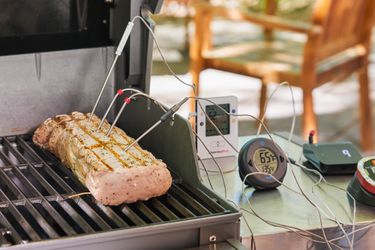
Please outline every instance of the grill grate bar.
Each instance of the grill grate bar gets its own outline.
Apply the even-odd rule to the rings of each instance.
[[[0,188],[4,194],[4,197],[0,197],[2,201],[10,202],[9,201],[10,199],[15,200],[19,200],[23,198],[22,194],[21,193],[15,185],[10,181],[9,182],[9,178],[6,178],[7,176],[5,172],[10,170],[7,170],[0,168]]]
[[[32,224],[34,218],[38,223],[38,225],[33,225],[36,227],[40,226],[48,235],[49,237],[54,238],[58,237],[58,235],[55,231],[34,207],[26,197],[21,193],[22,197],[25,202],[25,206],[27,206],[28,210],[28,212],[34,217],[30,219],[27,215],[26,218],[23,215],[22,217],[29,220],[27,221]],[[13,184],[11,180],[1,168],[0,169],[0,173],[1,177],[9,183],[13,189],[17,189],[17,187]],[[16,214],[16,220],[18,216],[22,213],[18,212]],[[12,202],[6,197],[8,200],[10,205],[12,205]],[[22,205],[18,207],[21,209]],[[17,211],[20,209],[16,209]]]
[[[173,184],[173,188],[170,189],[170,193],[172,194],[184,205],[191,208],[196,211],[195,213],[199,215],[200,214],[202,214],[207,215],[212,213],[210,211],[195,200],[184,191],[180,188],[177,185]]]
[[[152,211],[142,202],[137,202],[136,205],[137,209],[148,218],[151,222],[156,223],[164,221]]]
[[[169,209],[162,203],[157,199],[153,198],[150,201],[154,208],[160,211],[167,219],[171,220],[175,220],[179,219],[179,217]]]
[[[207,207],[211,209],[212,209],[212,211],[219,213],[224,212],[228,211],[227,210],[206,194],[200,190],[199,189],[189,188],[189,187],[185,185],[181,185],[180,188],[184,190],[184,191],[197,200],[200,204],[204,204]],[[211,201],[212,202],[207,202],[207,201]]]
[[[71,227],[60,215],[38,190],[34,186],[28,179],[20,170],[18,166],[14,166],[13,170],[16,172],[22,181],[23,184],[26,184],[28,189],[33,191],[39,197],[43,200],[42,204],[44,208],[48,211],[49,215],[57,222],[67,235],[74,235],[77,233]],[[43,178],[35,169],[31,163],[25,158],[21,154],[17,149],[12,149],[15,151],[16,155],[24,159],[28,165],[29,168],[34,170],[34,172],[39,180],[40,180],[42,184],[47,182]],[[52,231],[52,227],[50,228],[46,228],[48,233],[54,235],[52,236],[58,237]],[[28,204],[32,207],[30,212],[35,213],[36,209],[32,204]],[[10,146],[10,142],[4,137],[4,142]],[[58,194],[59,193],[50,186],[50,187],[54,193]],[[48,226],[44,225],[41,225],[43,228]],[[38,212],[39,216],[41,214]],[[46,219],[42,216],[44,220]],[[40,222],[43,223],[43,221]],[[49,223],[46,224],[49,225]]]
[[[95,232],[95,231],[78,213],[74,210],[72,206],[65,201],[60,201],[62,202],[56,202],[58,206],[59,206],[63,209],[62,212],[62,213],[66,214],[65,213],[72,219],[72,221],[71,223],[75,222],[73,223],[80,228],[76,230],[82,229],[83,232],[87,233],[91,233]]]
[[[29,167],[28,169],[32,175],[38,182],[38,184],[42,186],[50,195],[59,195],[59,194],[55,188],[48,182],[43,178],[43,177],[38,171],[34,165],[34,164],[29,163],[28,165]],[[32,184],[35,186],[36,186],[34,183]]]
[[[3,213],[0,213],[0,223],[6,227],[5,231],[6,230],[10,230],[10,232],[9,234],[16,243],[19,244],[23,243],[25,241],[22,238],[15,229],[5,216],[4,217]],[[1,193],[1,189],[0,191]],[[4,236],[3,238],[5,238]]]
[[[110,207],[106,206],[102,205],[104,204],[97,203],[97,206],[110,218],[120,227],[129,227],[129,225],[121,219],[121,217],[116,214]]]
[[[30,202],[26,200],[25,205],[26,206],[17,206],[18,210],[20,210],[20,212],[25,214],[25,216],[24,216],[34,228],[43,238],[45,237],[47,238],[39,229],[42,229],[48,236],[48,238],[57,238],[59,235],[57,231],[53,228],[32,204],[30,204]]]
[[[5,138],[6,137],[2,138],[1,143],[2,146],[0,152],[2,154],[2,158],[6,159],[7,163],[8,163],[7,166],[17,165],[17,164],[21,165],[25,163],[21,161],[22,160],[15,158],[17,157],[13,155],[11,151],[12,151],[13,147],[12,146],[5,143]]]
[[[136,225],[142,225],[140,226],[146,225],[146,224],[128,205],[125,204],[121,210],[123,214],[124,214]]]
[[[12,245],[13,244],[9,241],[13,241],[14,240],[10,238],[10,234],[9,234],[7,229],[5,228],[0,228],[0,247],[8,247]]]
[[[178,217],[184,218],[195,217],[194,213],[193,213],[186,207],[185,207],[168,192],[167,196],[166,197],[167,204],[170,204],[169,208],[173,210],[173,209],[177,212],[181,214],[182,215]]]
[[[40,238],[38,234],[37,234],[29,223],[24,217],[17,209],[15,205],[9,200],[8,201],[8,205],[7,209],[16,221],[15,222],[18,223],[19,223],[21,227],[25,234],[33,240],[40,240]],[[7,198],[5,194],[0,189],[0,195],[6,198]],[[3,175],[3,173],[4,172],[0,171],[0,175]],[[14,222],[9,222],[12,226],[14,223]],[[27,239],[23,239],[27,241],[29,240]],[[7,219],[8,221],[10,220],[8,219]],[[15,232],[17,232],[16,229]],[[9,214],[8,217],[10,216]]]
[[[96,223],[100,226],[102,230],[106,230],[111,229],[111,228],[91,207],[87,202],[87,201],[83,199],[79,199],[78,205],[86,212],[86,214],[93,218]],[[106,210],[105,214],[112,213],[110,214],[112,215],[108,217],[115,221],[115,224],[119,225],[117,226],[127,227],[128,225],[120,219],[118,215],[117,214],[113,212],[108,212],[111,210],[107,209],[104,210]],[[35,151],[21,138],[17,137],[25,148],[30,151],[31,155],[37,155]],[[90,225],[86,223],[85,224],[87,225],[82,225],[85,230],[85,231],[89,230],[87,226],[92,229]],[[65,170],[66,169],[68,173],[65,174],[69,175],[72,173],[64,166],[61,166],[61,169]],[[48,166],[47,162],[44,164]],[[71,178],[75,180],[75,177]],[[79,182],[79,184],[77,186],[81,184]],[[72,192],[74,192],[73,189]]]
[[[63,189],[69,193],[75,193],[73,189],[68,185],[66,183],[60,176],[56,174],[56,173],[50,166],[50,165],[45,162],[27,143],[27,142],[23,141],[25,140],[19,136],[17,136],[17,140],[25,149],[27,151],[32,155],[36,157],[43,165],[46,168],[44,168],[47,172],[54,180],[54,181],[60,185],[62,185]],[[61,168],[63,169],[67,168],[65,167]]]
[[[139,202],[117,206],[106,206],[98,202],[90,195],[73,198],[68,198],[72,195],[87,191],[86,187],[81,184],[70,169],[65,166],[52,154],[39,148],[31,142],[28,135],[0,137],[0,229],[11,233],[4,235],[0,235],[0,246],[23,244],[30,241],[39,241],[47,239],[122,229],[175,221],[182,219],[190,219],[226,212],[221,206],[203,192],[193,187],[187,186],[179,176],[173,174],[174,184],[166,195]],[[180,180],[177,184],[176,179]]]
[[[112,228],[107,224],[105,220],[103,220],[93,208],[82,198],[75,198],[75,200],[79,200],[76,203],[81,209],[95,221],[102,230],[108,230]]]
[[[13,168],[21,179],[23,184],[27,184],[27,188],[32,190],[43,200],[42,205],[49,214],[50,218],[58,223],[61,229],[68,235],[74,235],[77,233],[71,227],[50,204],[29,181],[22,173],[17,166],[13,167]],[[26,201],[28,205],[27,205],[29,212],[33,215],[40,226],[47,232],[50,237],[58,237],[58,235],[49,224],[46,220],[34,206]],[[36,175],[41,182],[42,183],[46,183],[36,170],[32,167],[34,166],[24,158],[24,159],[28,164],[30,168],[35,170]],[[16,155],[22,158],[22,156],[20,152],[14,149]],[[11,146],[8,140],[6,139],[3,141],[9,146]],[[53,192],[57,193],[54,189]],[[40,215],[42,218],[44,219],[40,219]]]
[[[29,187],[29,188],[33,189],[34,192],[38,193],[38,196],[41,197],[43,207],[47,210],[49,214],[61,227],[67,235],[75,235],[76,233],[70,226],[60,215],[53,207],[45,198],[45,197],[40,194],[38,190],[36,190],[33,186],[17,167],[16,166],[16,171],[20,173],[22,177],[23,183],[27,183]]]
[[[3,139],[1,137],[0,140],[0,167],[5,167],[11,165],[10,160],[8,157],[6,157],[3,151],[5,149],[2,147],[2,143]]]

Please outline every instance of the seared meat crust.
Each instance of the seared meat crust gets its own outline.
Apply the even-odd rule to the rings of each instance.
[[[123,203],[129,203],[147,199],[165,194],[172,184],[172,177],[165,164],[161,160],[157,159],[149,152],[137,145],[124,152],[125,147],[135,140],[125,134],[127,133],[116,127],[115,127],[109,137],[105,135],[110,126],[106,121],[101,129],[97,130],[100,119],[95,116],[89,121],[89,114],[85,114],[78,112],[74,112],[68,115],[59,115],[53,118],[49,118],[38,127],[33,136],[33,142],[43,148],[48,150],[54,154],[73,171],[77,177],[89,190],[97,200],[106,205],[117,205]]]

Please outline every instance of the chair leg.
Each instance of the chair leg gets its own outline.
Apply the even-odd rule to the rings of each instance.
[[[260,94],[259,101],[259,114],[258,119],[261,120],[265,114],[265,106],[267,99],[267,84],[262,81]],[[260,123],[258,122],[257,121],[256,126],[259,127]],[[266,124],[266,119],[264,119],[263,123]]]
[[[369,88],[369,83],[367,67],[363,67],[358,73],[359,82],[360,86],[360,98],[359,102],[360,108],[360,119],[361,147],[363,151],[368,151],[373,150],[374,146],[373,141],[372,120],[371,103],[369,93],[370,93]]]
[[[313,105],[313,98],[312,89],[303,89],[303,127],[302,131],[303,135],[302,137],[307,140],[308,138],[309,133],[311,130],[315,130],[316,132],[317,133],[317,121]],[[315,141],[317,141],[317,134],[316,135],[315,137],[316,139]]]
[[[202,72],[198,69],[192,69],[191,72],[192,77],[192,81],[195,87],[195,93],[192,89],[191,91],[191,95],[190,96],[194,97],[199,96],[199,84],[200,72]],[[194,113],[195,111],[195,101],[194,99],[190,99],[190,112]]]
[[[190,42],[189,25],[191,18],[190,14],[188,14],[184,17],[184,21],[185,37],[185,48],[188,52],[190,46]]]

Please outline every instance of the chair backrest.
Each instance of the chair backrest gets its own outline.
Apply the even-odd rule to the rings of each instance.
[[[320,42],[318,56],[318,60],[326,58],[344,50],[352,47],[358,44],[365,44],[370,40],[372,26],[374,22],[375,8],[375,0],[317,0],[314,8],[312,20],[313,24],[321,25],[323,29],[323,33]]]

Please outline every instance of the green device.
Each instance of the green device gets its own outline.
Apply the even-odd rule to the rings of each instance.
[[[317,170],[323,174],[354,174],[357,168],[357,164],[362,158],[362,157],[357,148],[350,142],[335,142],[333,143],[307,143],[303,145],[303,153],[309,164],[307,164],[308,167],[313,168]]]

